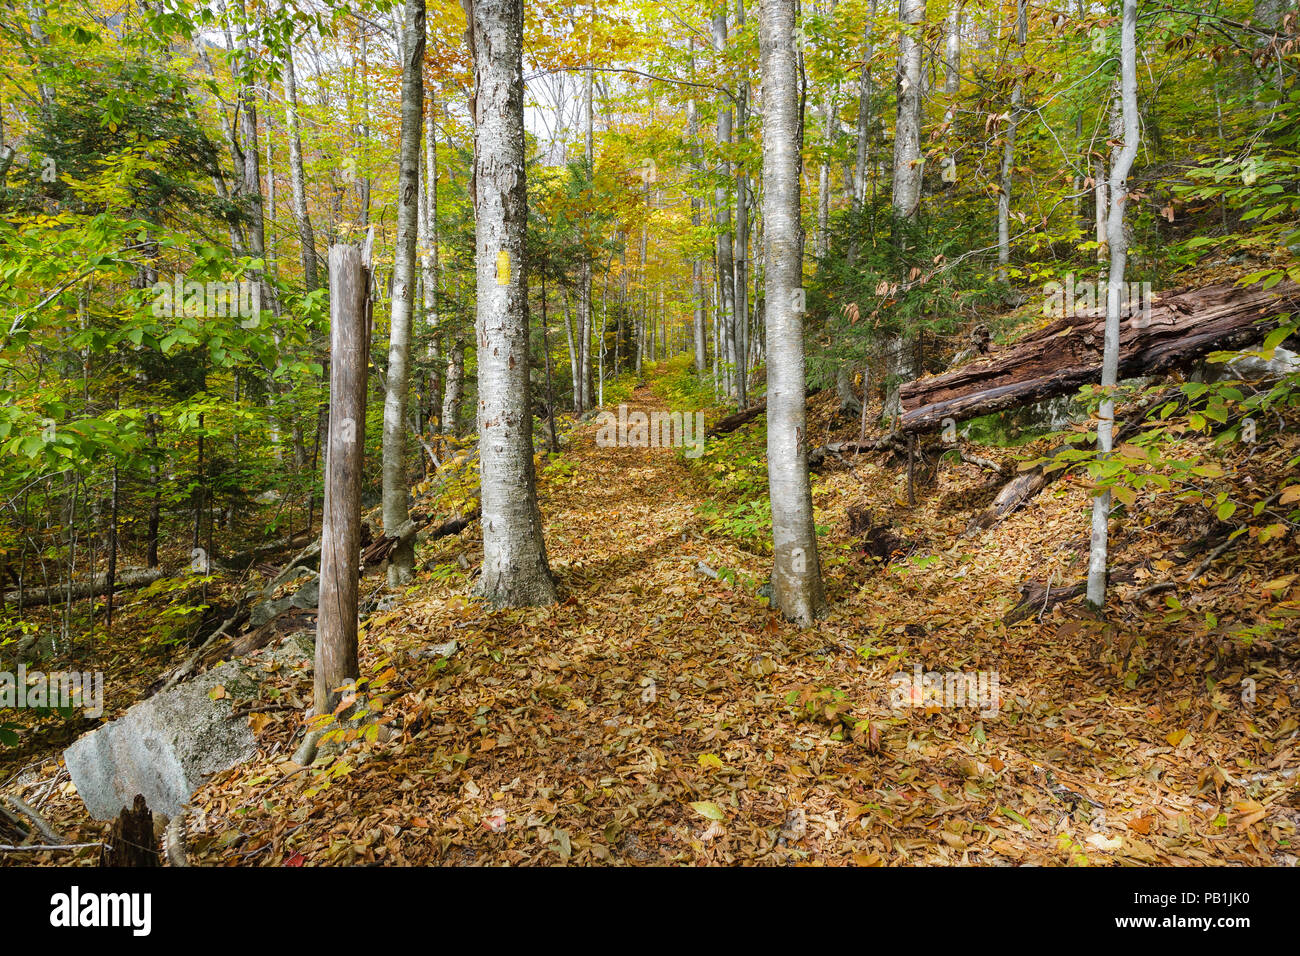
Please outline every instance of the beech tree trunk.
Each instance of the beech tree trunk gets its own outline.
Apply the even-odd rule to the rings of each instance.
[[[460,419],[460,412],[463,393],[465,343],[458,337],[450,342],[447,352],[447,367],[443,402],[441,411],[443,432],[457,437],[461,434]]]
[[[525,248],[527,209],[522,63],[523,0],[467,0],[476,86],[474,97],[477,294],[478,416],[484,557],[478,592],[495,605],[515,606],[553,603],[557,597],[548,565],[536,496],[530,395]]]
[[[577,412],[580,416],[592,405],[590,348],[593,323],[592,276],[593,272],[590,248],[583,248],[579,264],[578,301],[578,355]],[[594,120],[593,73],[589,63],[584,75],[583,96],[584,169],[587,182],[594,182],[594,149],[593,126]],[[589,23],[587,51],[589,61],[591,56],[590,28]]]
[[[744,163],[738,163],[736,169],[736,227],[735,256],[733,263],[734,293],[733,319],[736,360],[736,394],[738,404],[743,408],[748,402],[748,375],[749,315],[748,293],[750,210],[749,179]],[[749,87],[748,81],[739,83],[737,98],[737,140],[743,142],[747,134]],[[745,31],[745,13],[744,0],[736,0],[736,23],[738,32]]]
[[[717,229],[717,271],[719,290],[719,327],[724,340],[721,344],[726,364],[724,371],[726,390],[729,397],[738,398],[736,387],[735,295],[730,198],[728,188],[723,184],[731,164],[724,158],[720,159],[720,177],[715,190],[715,221]],[[724,151],[730,146],[732,137],[732,111],[729,105],[729,97],[720,96],[717,123],[717,143]],[[715,50],[719,56],[724,52],[727,38],[727,17],[725,7],[712,18],[712,33]]]
[[[760,48],[763,89],[764,134],[763,138],[764,234],[768,368],[767,396],[768,424],[767,453],[774,547],[773,600],[787,618],[807,627],[826,610],[815,531],[806,455],[805,367],[801,305],[800,206],[796,64],[793,37],[795,25],[795,0],[763,0],[760,13]]]
[[[694,364],[697,376],[702,376],[707,370],[707,347],[705,331],[705,313],[702,264],[698,257],[693,257],[692,266],[693,328]],[[687,138],[691,144],[692,168],[698,178],[703,170],[700,160],[698,107],[695,98],[691,96],[687,109]],[[691,203],[691,226],[697,233],[701,225],[701,200],[692,194]],[[689,72],[694,76],[694,58],[692,53]],[[615,360],[615,374],[619,371]],[[618,340],[616,337],[616,355]]]
[[[944,66],[944,91],[947,102],[945,113],[945,124],[951,124],[954,118],[957,99],[960,89],[961,35],[964,0],[952,0],[945,31]]]
[[[438,242],[438,167],[435,116],[436,104],[436,92],[429,89],[424,114],[425,163],[422,180],[423,212],[423,240],[421,261],[423,302],[426,323],[429,330],[429,341],[427,355],[430,361],[429,382],[429,405],[436,419],[431,425],[435,434],[442,429],[441,415],[443,399],[442,384],[443,380],[441,343],[442,335],[439,318],[439,301],[440,265]]]
[[[406,413],[409,391],[409,360],[416,279],[415,256],[418,227],[420,142],[423,119],[423,65],[425,45],[425,0],[406,0],[403,22],[404,35],[397,215],[390,331],[383,429],[383,532],[389,536],[409,519],[409,491],[406,470]],[[412,576],[414,563],[414,541],[404,543],[393,552],[388,567],[388,583],[395,586],[407,583]]]
[[[859,80],[856,151],[854,170],[853,193],[855,208],[860,210],[866,202],[870,138],[872,134],[871,101],[873,90],[870,62],[874,55],[874,22],[877,0],[871,0],[868,10],[865,31],[865,48]]]

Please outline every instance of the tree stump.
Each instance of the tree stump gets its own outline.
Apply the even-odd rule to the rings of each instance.
[[[134,799],[132,808],[123,808],[112,826],[107,841],[101,850],[100,866],[124,867],[140,867],[161,866],[160,855],[155,837],[152,812],[148,809],[143,795],[137,794]]]

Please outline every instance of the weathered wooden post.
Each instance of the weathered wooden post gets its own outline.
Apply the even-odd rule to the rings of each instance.
[[[365,400],[368,370],[366,308],[369,286],[369,241],[364,248],[354,245],[334,245],[329,256],[331,315],[330,393],[318,612],[314,676],[314,708],[316,716],[332,712],[341,697],[337,689],[359,676],[357,630],[362,475],[365,431]]]

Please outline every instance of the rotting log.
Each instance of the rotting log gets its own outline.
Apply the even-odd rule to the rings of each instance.
[[[1006,625],[1012,625],[1033,616],[1040,616],[1059,604],[1085,594],[1087,585],[1086,580],[1067,585],[1063,584],[1053,587],[1051,580],[1046,583],[1030,580],[1020,586],[1019,591],[1021,599],[1001,620]],[[1135,572],[1131,569],[1118,569],[1109,576],[1112,584],[1124,583],[1129,584],[1135,580]]]
[[[164,577],[166,572],[158,568],[136,568],[117,573],[114,582],[114,592],[148,585]],[[68,585],[64,583],[43,589],[28,590],[22,595],[24,607],[44,606],[65,600],[68,596]],[[73,601],[106,594],[108,589],[108,574],[102,573],[90,580],[72,583],[71,596]],[[18,604],[19,592],[14,591],[4,594],[4,602]]]
[[[1065,316],[1005,347],[951,371],[905,383],[900,390],[902,409],[899,425],[906,432],[941,426],[945,419],[964,420],[1067,394],[1086,384],[1100,381],[1105,311],[1093,309]],[[1287,280],[1270,289],[1222,284],[1160,294],[1144,313],[1131,308],[1123,318],[1120,340],[1120,376],[1124,378],[1162,374],[1190,365],[1212,351],[1240,348],[1263,338],[1279,314],[1300,310],[1300,285]]]
[[[722,418],[712,426],[706,429],[705,437],[710,438],[729,433],[751,422],[761,415],[765,414],[767,409],[767,402],[764,400],[756,404],[740,410]],[[821,391],[821,388],[810,388],[805,389],[805,397],[811,397]]]

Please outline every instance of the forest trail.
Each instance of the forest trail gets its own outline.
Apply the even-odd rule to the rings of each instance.
[[[1260,826],[1257,810],[1294,817],[1281,774],[1249,784],[1219,754],[1237,752],[1245,738],[1285,733],[1283,693],[1272,713],[1264,690],[1254,714],[1232,713],[1229,691],[1207,697],[1199,671],[1171,660],[1163,677],[1124,687],[1135,634],[1102,636],[1085,618],[1050,611],[1044,622],[1009,631],[997,621],[1017,596],[1004,594],[1009,574],[1052,566],[1041,539],[1083,532],[1079,501],[1045,502],[1037,515],[1016,517],[991,541],[959,545],[902,571],[864,569],[838,519],[845,494],[895,495],[893,476],[871,464],[818,486],[818,507],[838,520],[823,538],[833,612],[806,633],[785,624],[755,594],[769,560],[706,531],[694,476],[674,449],[597,448],[594,423],[575,427],[565,454],[539,480],[549,557],[563,596],[555,607],[493,611],[466,597],[469,581],[421,582],[401,606],[369,620],[362,638],[363,669],[397,668],[385,715],[400,718],[403,733],[391,743],[365,744],[326,771],[297,771],[278,756],[219,776],[194,797],[208,836],[196,842],[202,862],[572,863],[1077,863],[1274,862],[1286,856],[1282,833]],[[1000,673],[1000,708],[992,718],[967,708],[891,708],[891,677],[914,666]],[[461,552],[475,566],[477,542],[471,534],[421,552],[423,565],[451,566]],[[424,648],[455,639],[460,647],[450,661],[426,662]],[[648,410],[663,404],[643,387],[628,405]],[[1226,816],[1215,788],[1241,791]],[[962,519],[925,516],[931,534]],[[266,744],[293,729],[288,721],[267,728]],[[716,580],[697,572],[699,562],[731,572]]]
[[[1086,560],[1086,491],[1068,482],[982,536],[959,538],[970,513],[987,499],[985,473],[967,463],[944,468],[913,510],[901,505],[899,468],[864,456],[817,479],[814,491],[831,612],[806,632],[783,621],[759,596],[771,558],[720,531],[700,506],[710,495],[704,475],[733,456],[689,462],[672,448],[599,447],[596,421],[571,428],[563,454],[543,464],[538,489],[549,557],[562,597],[554,607],[494,610],[470,595],[482,548],[477,528],[420,548],[416,583],[361,625],[362,674],[380,686],[391,739],[357,743],[332,762],[302,769],[289,760],[302,713],[277,708],[249,716],[262,752],[256,760],[215,776],[195,794],[187,821],[191,862],[216,865],[621,863],[1040,864],[1286,863],[1299,813],[1285,768],[1292,758],[1294,664],[1275,658],[1278,671],[1252,664],[1259,698],[1248,707],[1240,700],[1241,662],[1179,639],[1159,599],[1133,602],[1108,626],[1067,604],[1009,627],[1000,620],[1019,598],[1011,582],[1050,574],[1057,583],[1079,578]],[[995,697],[940,706],[898,706],[898,678],[916,670],[998,677]],[[907,553],[883,566],[867,556],[846,512],[863,506],[891,518]],[[1116,566],[1140,565],[1144,552],[1170,553],[1177,535],[1158,513],[1144,531],[1118,543]],[[61,833],[89,842],[101,832],[66,786],[45,807]],[[818,442],[832,429],[832,397],[810,401],[809,434]],[[305,651],[298,672],[282,671],[284,693],[307,700]],[[653,386],[641,386],[627,405],[647,412],[667,407]],[[449,659],[429,652],[452,641],[458,646]],[[742,437],[751,453],[762,441],[757,431]]]

